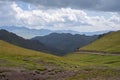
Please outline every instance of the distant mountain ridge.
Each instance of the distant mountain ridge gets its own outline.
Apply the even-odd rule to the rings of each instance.
[[[54,48],[55,49],[46,46],[42,43],[36,40],[32,40],[21,38],[23,37],[18,36],[15,34],[11,32],[9,32],[5,30],[1,29],[3,30],[0,30],[0,40],[3,40],[12,44],[22,47],[29,49],[40,51],[54,54],[57,54],[59,52],[60,53],[62,52],[58,50]]]
[[[32,37],[39,36],[43,36],[48,35],[52,33],[65,33],[78,34],[83,35],[84,34],[88,36],[98,35],[101,34],[109,32],[110,31],[103,31],[89,32],[81,32],[70,30],[56,30],[42,29],[29,29],[25,27],[21,27],[11,26],[0,26],[0,29],[4,29],[8,31],[12,32],[18,35],[27,39],[34,38]]]
[[[38,30],[36,29],[29,29],[25,27],[21,27],[9,26],[1,26],[0,29],[4,29],[8,31],[12,32],[18,35],[27,39],[29,39],[36,36],[42,36],[47,35],[53,32],[51,30],[43,29]]]
[[[41,42],[47,46],[54,48],[55,48],[64,52],[65,53],[70,53],[74,51],[78,48],[82,47],[89,44],[97,39],[99,37],[97,35],[93,36],[89,36],[81,35],[77,34],[73,35],[69,33],[51,33],[51,34],[44,36],[38,36],[34,38],[31,39],[33,40],[37,40]]]

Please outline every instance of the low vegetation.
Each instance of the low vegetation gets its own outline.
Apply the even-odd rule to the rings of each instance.
[[[120,74],[120,57],[119,55],[115,56],[117,55],[105,55],[93,54],[89,54],[85,53],[87,54],[83,53],[85,54],[77,53],[73,53],[75,54],[70,54],[64,57],[67,58],[69,61],[70,59],[72,63],[74,63],[78,64],[79,68],[80,67],[78,72],[79,73],[74,76],[70,77],[67,79],[65,80],[119,80],[120,76],[119,78]]]
[[[36,80],[34,79],[41,80],[39,79],[46,80],[68,80],[86,80],[90,79],[105,80],[107,79],[112,80],[118,80],[120,75],[120,56],[118,55],[106,55],[88,54],[82,54],[76,53],[72,54],[72,53],[67,55],[63,57],[60,57],[44,53],[26,49],[18,47],[8,43],[1,40],[0,41],[0,77],[2,80],[6,80],[6,77],[4,76],[10,75],[6,73],[10,71],[13,76],[18,74],[20,76],[21,74],[25,74],[25,76],[30,76],[31,78],[31,80]],[[19,80],[27,80],[27,77],[24,79],[21,78],[22,76],[19,78],[15,77]],[[20,72],[14,71],[14,69],[16,70],[20,70]],[[13,72],[11,71],[12,69],[13,71]],[[15,79],[14,79],[12,80],[17,80]]]
[[[120,36],[119,38],[120,34],[120,31],[115,31],[117,32],[112,32],[106,35],[105,35],[99,39],[90,44],[89,45],[82,48],[79,49],[81,50],[92,50],[99,51],[112,52],[120,52]]]

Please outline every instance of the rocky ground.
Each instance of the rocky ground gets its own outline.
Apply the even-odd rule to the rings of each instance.
[[[51,70],[47,69],[41,70],[29,70],[14,68],[0,68],[0,80],[120,80],[119,72],[118,69],[115,73],[115,74],[105,70],[100,70],[96,71],[98,70],[87,69],[85,70],[86,69],[82,70],[73,70],[75,71],[69,70],[65,71],[59,70],[53,70],[55,69]]]
[[[0,68],[0,80],[65,80],[65,79],[73,76],[77,74],[77,72],[73,71],[68,71],[54,70],[48,70],[46,69],[42,71],[40,70],[30,70],[32,71],[22,69],[12,68]]]

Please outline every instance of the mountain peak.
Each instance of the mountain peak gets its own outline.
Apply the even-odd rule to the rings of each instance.
[[[58,48],[56,49],[61,50],[65,53],[64,54],[73,52],[74,51],[79,48],[84,46],[92,42],[98,38],[98,36],[89,36],[77,34],[74,35],[69,33],[51,33],[51,34],[44,36],[38,36],[34,38],[31,39],[34,40],[38,40],[47,46],[49,46],[53,48]]]

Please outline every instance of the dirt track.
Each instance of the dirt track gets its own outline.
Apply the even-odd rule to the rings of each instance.
[[[77,50],[76,53],[88,53],[95,54],[108,55],[120,55],[120,52],[109,52],[101,51],[89,50]]]

